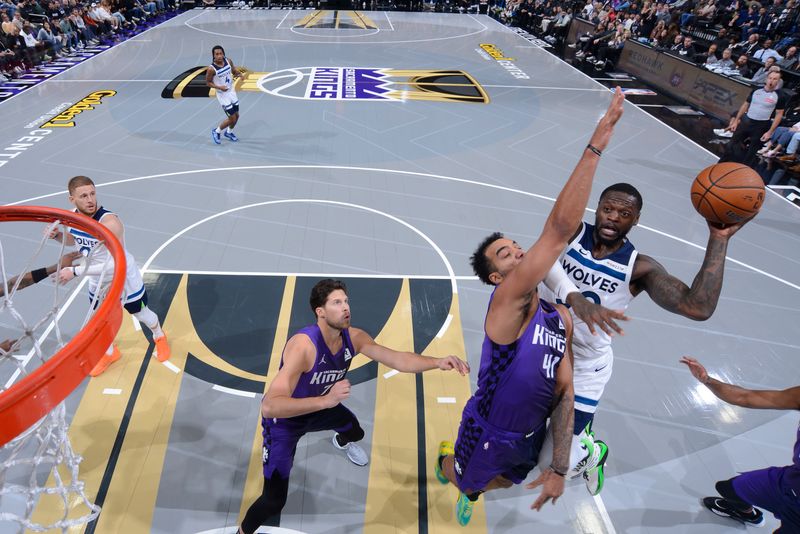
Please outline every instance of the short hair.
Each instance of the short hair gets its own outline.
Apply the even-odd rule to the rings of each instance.
[[[77,188],[88,185],[95,185],[93,181],[89,177],[80,175],[81,176],[76,176],[70,179],[68,183],[68,190],[71,196]]]
[[[225,51],[223,47],[220,45],[215,45],[212,49],[212,58],[216,50],[221,50],[223,54],[224,55],[225,55]]]
[[[632,196],[636,199],[637,209],[641,212],[643,205],[643,198],[637,189],[629,183],[618,183],[605,188],[599,197],[601,201],[609,192],[621,192]]]
[[[474,272],[482,282],[488,285],[494,285],[488,277],[493,271],[494,266],[487,256],[486,251],[491,244],[496,241],[505,237],[501,232],[494,232],[483,240],[470,258],[470,263]]]
[[[347,293],[347,289],[345,283],[341,281],[328,278],[321,280],[315,284],[311,291],[309,303],[316,317],[316,308],[324,306],[325,303],[329,295],[336,290],[341,290]]]

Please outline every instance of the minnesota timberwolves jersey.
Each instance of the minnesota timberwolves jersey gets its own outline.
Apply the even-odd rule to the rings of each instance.
[[[316,346],[316,359],[313,367],[310,371],[302,373],[292,394],[292,398],[305,398],[325,395],[335,383],[344,378],[356,353],[351,341],[348,329],[342,329],[342,348],[333,355],[325,342],[319,325],[315,324],[301,329],[296,333],[307,335]],[[283,365],[283,359],[281,359],[281,368]]]
[[[69,227],[68,232],[73,237],[76,246],[84,257],[87,257],[87,266],[108,264],[113,266],[113,260],[108,249],[104,246],[98,247],[101,242],[96,237],[77,229]],[[123,241],[122,245],[125,253],[126,265],[126,278],[123,303],[127,304],[142,298],[145,289],[141,274],[132,255],[127,250]],[[89,283],[90,298],[94,300],[99,288],[102,297],[102,293],[110,284],[113,274],[113,270],[109,269],[109,271],[101,275],[86,275]],[[113,215],[113,213],[101,206],[91,217],[99,223],[107,215]]]
[[[548,417],[551,410],[557,369],[563,359],[566,343],[566,333],[560,315],[550,303],[540,300],[538,308],[524,332],[515,342],[509,345],[499,345],[486,336],[483,343],[477,389],[469,403],[481,418],[490,424],[505,431],[527,433],[538,429]]]
[[[216,91],[217,98],[221,103],[226,104],[231,96],[235,96],[235,92],[233,89],[233,75],[230,63],[225,57],[224,59],[224,66],[220,67],[216,66],[212,61],[211,67],[214,69],[215,73],[213,80],[214,85],[223,86],[229,89],[226,91]]]
[[[633,297],[630,287],[634,264],[638,253],[633,245],[626,239],[620,249],[602,260],[592,257],[594,226],[584,222],[580,233],[569,244],[559,260],[567,275],[585,297],[609,309],[626,310]],[[573,315],[574,322],[573,347],[576,358],[585,357],[593,358],[603,356],[611,351],[611,337],[598,328],[596,336],[591,333],[585,323]],[[557,297],[541,283],[538,288],[540,297],[546,300],[555,301]]]

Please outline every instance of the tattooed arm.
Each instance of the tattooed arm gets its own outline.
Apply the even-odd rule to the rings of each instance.
[[[631,287],[633,295],[645,290],[655,303],[668,311],[699,321],[707,320],[714,312],[721,292],[728,241],[747,221],[738,224],[722,227],[709,223],[709,239],[703,263],[690,288],[677,278],[669,274],[663,266],[649,256],[639,255],[636,260]]]
[[[554,504],[564,491],[565,475],[569,468],[570,452],[573,434],[574,420],[573,360],[571,347],[573,326],[571,315],[565,307],[557,305],[558,310],[564,324],[566,333],[566,342],[563,361],[559,365],[556,374],[556,386],[554,394],[554,406],[550,418],[550,424],[553,434],[553,459],[549,469],[542,465],[541,474],[536,480],[525,486],[530,489],[542,485],[542,492],[530,508],[539,511],[543,505],[551,499]]]

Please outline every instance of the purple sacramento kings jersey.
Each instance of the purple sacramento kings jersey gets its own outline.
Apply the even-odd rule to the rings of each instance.
[[[796,495],[800,496],[800,424],[797,431],[797,436],[793,451],[793,461],[791,466],[786,471],[786,481],[791,489],[795,491]]]
[[[470,402],[480,417],[494,426],[506,431],[526,433],[539,428],[551,413],[556,371],[563,358],[566,344],[566,332],[560,316],[553,305],[543,300],[539,300],[539,306],[526,329],[516,341],[509,345],[499,345],[485,335],[478,378],[478,388]]]
[[[292,398],[307,398],[325,395],[334,384],[345,377],[351,362],[356,353],[351,341],[348,329],[342,329],[342,347],[336,354],[332,354],[325,341],[318,325],[315,324],[301,329],[296,333],[307,335],[316,346],[316,360],[313,367],[310,371],[302,373],[292,394]],[[283,365],[283,359],[281,359],[281,368]]]

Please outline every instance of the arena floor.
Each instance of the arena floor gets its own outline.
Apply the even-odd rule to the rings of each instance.
[[[287,505],[276,533],[441,533],[454,532],[709,533],[745,530],[702,509],[698,499],[714,492],[714,482],[750,469],[790,463],[798,414],[740,409],[717,401],[677,361],[684,353],[696,356],[715,376],[752,388],[784,388],[797,384],[800,210],[770,191],[761,214],[731,240],[723,293],[715,316],[701,324],[666,313],[643,295],[631,304],[625,336],[615,341],[616,369],[599,408],[593,429],[611,448],[602,496],[590,498],[581,480],[570,483],[562,499],[538,513],[528,510],[537,492],[518,487],[486,494],[467,529],[454,518],[455,488],[440,486],[433,477],[433,454],[440,439],[455,438],[461,408],[475,385],[488,289],[473,278],[467,259],[482,237],[500,229],[527,247],[538,235],[545,218],[611,96],[608,89],[486,16],[423,13],[191,10],[4,102],[1,141],[7,147],[87,96],[100,102],[63,123],[1,166],[2,203],[69,207],[64,189],[71,175],[85,174],[97,181],[99,201],[125,222],[127,246],[144,270],[152,303],[171,339],[173,358],[165,365],[151,358],[152,347],[126,316],[118,338],[124,357],[99,378],[88,380],[69,398],[72,443],[85,459],[80,469],[90,495],[104,510],[87,533],[231,533],[261,487],[259,402],[288,334],[314,319],[307,303],[309,288],[322,276],[342,277],[349,283],[354,323],[394,348],[466,356],[475,370],[469,379],[438,372],[396,376],[360,357],[349,377],[358,384],[347,404],[363,421],[370,466],[357,468],[330,446],[330,434],[307,435],[298,446]],[[690,180],[717,158],[637,107],[633,96],[599,168],[590,208],[604,186],[627,180],[643,192],[645,210],[630,240],[689,284],[699,268],[709,232],[689,201]],[[224,117],[218,103],[192,80],[216,44],[252,73],[240,88],[239,142],[213,145],[208,132]],[[327,67],[334,78],[356,73],[378,77],[383,85],[372,94],[344,91],[327,101],[317,98],[308,81],[314,67]],[[6,248],[32,239],[0,228]],[[85,310],[82,295],[71,306]]]

